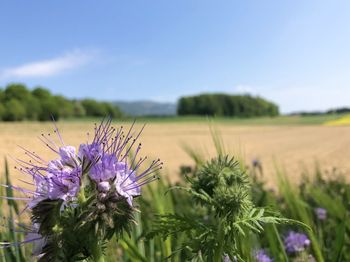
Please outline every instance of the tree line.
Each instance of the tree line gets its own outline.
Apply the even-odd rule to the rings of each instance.
[[[24,84],[8,84],[5,89],[0,89],[0,120],[7,121],[35,120],[44,121],[51,120],[53,116],[56,119],[74,117],[78,118],[87,116],[98,117],[109,115],[116,118],[121,117],[122,113],[118,107],[106,102],[99,102],[93,99],[72,100],[60,95],[53,95],[49,90],[42,87],[37,87],[30,91]]]
[[[242,117],[267,116],[275,116],[279,115],[279,109],[277,105],[260,97],[255,97],[248,95],[238,95],[216,94],[202,94],[200,95],[183,97],[179,98],[177,110],[178,115],[198,115],[219,116]]]

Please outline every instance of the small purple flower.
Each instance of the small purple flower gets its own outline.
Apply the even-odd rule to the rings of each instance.
[[[63,165],[74,166],[79,164],[76,153],[76,151],[75,147],[71,146],[63,146],[59,148],[59,154],[61,158]]]
[[[48,198],[53,199],[61,199],[65,201],[71,200],[75,198],[79,192],[80,186],[81,167],[77,167],[72,170],[64,170],[57,172],[48,173],[46,176],[48,184]]]
[[[46,135],[42,134],[40,140],[51,150],[58,155],[58,158],[50,161],[46,161],[34,152],[22,148],[29,159],[26,161],[18,159],[17,161],[18,165],[17,169],[23,174],[28,176],[33,181],[22,180],[22,181],[35,187],[34,191],[12,186],[10,187],[26,194],[26,198],[22,198],[23,200],[27,200],[27,208],[33,209],[37,204],[43,200],[48,199],[54,200],[61,199],[67,202],[74,200],[79,192],[81,181],[82,171],[81,162],[77,155],[75,147],[65,145],[56,127],[54,132],[58,135],[61,145],[56,144],[51,138],[50,134]]]
[[[81,144],[79,147],[78,153],[78,157],[83,161],[84,158],[90,161],[95,161],[101,156],[102,152],[102,150],[100,144],[94,143],[90,144]]]
[[[255,258],[257,262],[271,262],[273,261],[266,253],[263,249],[259,249],[261,250],[257,250],[254,254],[254,258]]]
[[[315,211],[314,209],[316,215],[319,220],[325,220],[327,217],[327,210],[323,208],[317,207],[319,208],[315,208]]]
[[[286,251],[291,254],[300,252],[304,250],[305,250],[305,248],[309,246],[311,242],[306,235],[302,233],[298,233],[293,231],[290,231],[288,235],[284,240],[284,243]]]

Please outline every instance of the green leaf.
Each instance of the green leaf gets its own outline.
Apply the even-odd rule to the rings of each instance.
[[[60,218],[60,211],[63,201],[62,199],[56,200],[46,199],[41,201],[36,205],[36,206],[32,208],[32,215],[31,219],[34,225],[34,223],[36,223],[40,224],[39,233],[44,236],[52,234],[53,230],[55,226],[58,222]]]

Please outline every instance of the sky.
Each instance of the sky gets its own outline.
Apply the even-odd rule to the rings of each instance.
[[[259,95],[278,104],[283,113],[307,110],[321,110],[350,105],[350,1],[294,0],[274,1],[264,0],[248,1],[222,0],[213,1],[201,0],[153,1],[145,0],[123,1],[112,0],[94,1],[89,0],[61,1],[38,0],[34,1],[2,0],[0,4],[0,86],[4,88],[8,83],[24,83],[29,87],[44,86],[54,93],[64,95],[70,98],[92,98],[109,101],[122,100],[151,100],[163,102],[176,102],[180,96],[218,92]]]

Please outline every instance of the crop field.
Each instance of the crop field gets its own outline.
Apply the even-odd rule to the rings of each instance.
[[[264,178],[270,185],[274,185],[276,166],[282,166],[293,181],[299,181],[300,174],[309,170],[314,170],[316,164],[320,165],[323,170],[329,170],[335,168],[345,172],[350,170],[350,126],[327,126],[319,124],[325,119],[312,117],[311,121],[306,119],[298,120],[294,118],[271,121],[265,125],[253,119],[247,122],[222,120],[210,121],[203,119],[197,119],[167,120],[163,121],[151,119],[141,119],[137,121],[136,129],[141,128],[142,124],[146,122],[146,127],[141,137],[143,147],[142,152],[147,154],[149,158],[161,158],[164,162],[165,174],[171,174],[170,179],[175,182],[178,178],[177,174],[181,165],[193,165],[193,161],[183,148],[189,148],[207,158],[216,154],[212,139],[211,130],[219,133],[225,145],[225,149],[237,158],[243,160],[249,166],[253,160],[258,160],[263,164]],[[0,123],[0,146],[1,165],[5,156],[9,159],[9,166],[13,167],[15,161],[10,158],[23,157],[23,151],[18,145],[26,148],[48,158],[53,155],[38,138],[43,133],[47,134],[53,131],[53,124],[49,122],[44,123],[32,122],[23,122],[19,123]],[[94,120],[87,121],[61,121],[57,123],[66,144],[78,146],[79,141],[87,136],[88,131],[93,132]],[[124,125],[126,129],[133,122],[124,120],[121,124],[115,121],[115,125]]]
[[[26,262],[30,256],[39,262],[54,261],[96,261],[101,262],[132,261],[198,261],[202,262],[241,261],[253,262],[272,261],[301,262],[350,261],[349,211],[350,131],[348,116],[314,116],[310,117],[282,117],[271,119],[214,119],[192,118],[138,119],[131,134],[137,135],[143,124],[147,124],[141,136],[142,152],[148,156],[149,163],[128,161],[124,162],[112,162],[128,150],[124,148],[112,155],[100,153],[105,144],[119,148],[109,135],[114,129],[109,127],[109,122],[102,122],[97,141],[99,146],[96,151],[92,143],[95,119],[80,121],[74,120],[58,121],[57,125],[66,145],[76,146],[90,144],[79,158],[66,147],[61,148],[60,156],[54,155],[40,140],[42,133],[58,142],[53,123],[23,122],[0,124],[0,153],[3,157],[0,196],[2,227],[0,231],[0,259],[7,262]],[[40,167],[30,162],[23,165],[27,173],[34,178],[35,185],[28,187],[32,180],[23,181],[21,173],[13,170],[17,158],[29,161],[20,145],[46,159],[60,158]],[[132,120],[114,121],[115,128],[121,125],[127,130],[132,124]],[[139,171],[125,173],[124,163]],[[164,162],[164,169],[159,172],[160,161],[150,162],[159,158]],[[95,163],[88,158],[93,154],[99,154]],[[164,177],[159,182],[157,176]],[[41,169],[45,175],[40,175]]]

